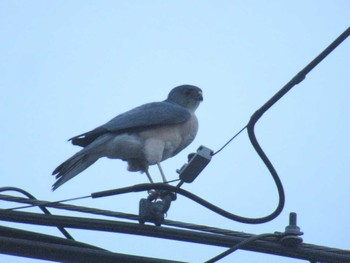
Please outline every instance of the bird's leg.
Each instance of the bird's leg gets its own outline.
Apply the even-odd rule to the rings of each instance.
[[[161,174],[163,182],[166,183],[167,181],[166,177],[165,176],[163,171],[159,162],[157,162],[157,165]]]
[[[145,170],[145,172],[151,184],[155,183],[154,182],[151,177],[149,171],[147,170],[149,169]],[[150,196],[154,196],[155,194],[155,190],[152,189],[148,190],[149,197]]]
[[[152,183],[153,184],[154,183],[148,171],[149,170],[145,170],[145,172],[151,184]]]

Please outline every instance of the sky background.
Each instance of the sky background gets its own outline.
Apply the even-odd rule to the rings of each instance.
[[[2,1],[0,3],[0,130],[0,166],[1,186],[15,186],[27,190],[39,199],[53,201],[87,195],[94,192],[148,182],[144,174],[126,172],[126,163],[119,160],[102,159],[56,191],[50,191],[55,179],[51,175],[54,168],[76,152],[79,148],[67,142],[68,138],[95,128],[118,114],[144,103],[164,100],[173,87],[183,84],[191,84],[203,88],[204,100],[197,111],[200,127],[195,141],[179,155],[161,163],[169,180],[177,178],[176,170],[186,162],[188,153],[193,152],[202,144],[216,151],[248,122],[251,115],[350,25],[350,2],[338,0],[253,1]],[[259,225],[248,225],[232,221],[217,215],[182,197],[173,203],[168,213],[168,219],[207,225],[255,234],[283,231],[288,222],[289,212],[298,213],[298,224],[304,233],[304,242],[350,250],[349,238],[350,134],[349,114],[350,110],[350,39],[347,39],[299,84],[276,104],[261,118],[256,127],[257,138],[279,174],[285,189],[286,203],[283,212],[273,221]],[[250,144],[247,134],[243,133],[214,158],[193,184],[184,184],[184,188],[235,214],[251,217],[265,216],[275,209],[278,198],[276,188],[269,173]],[[225,248],[207,246],[127,235],[70,230],[74,238],[115,252],[191,262],[203,262],[223,252]],[[72,202],[75,204],[137,214],[139,199],[147,196],[144,192],[95,200],[88,199]],[[297,260],[243,251],[238,251],[219,262],[305,262]],[[56,229],[1,222],[1,224],[61,236]],[[35,260],[0,255],[0,262],[39,262]],[[156,167],[152,167],[150,172],[159,182],[160,176]],[[2,208],[17,205],[2,202]],[[58,214],[74,214],[53,211]]]

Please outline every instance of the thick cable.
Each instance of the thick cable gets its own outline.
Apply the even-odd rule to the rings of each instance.
[[[218,234],[218,240],[222,235],[226,236],[230,236],[241,239],[245,239],[250,238],[252,234],[223,229],[201,225],[176,221],[169,220],[165,220],[164,225],[180,228],[195,230],[197,230],[193,233],[197,233],[197,231]],[[298,249],[302,248],[304,252],[310,255],[310,258],[321,259],[322,257],[325,261],[336,258],[343,257],[349,258],[350,251],[327,247],[310,244],[302,243],[296,248]],[[55,203],[54,203],[49,207],[55,208],[77,212],[88,213],[105,216],[112,217],[134,220],[138,220],[139,217],[137,215],[127,214],[119,212],[79,206]],[[15,202],[32,203],[36,205],[40,203],[46,204],[51,202],[46,201],[26,199],[25,198],[5,195],[0,195],[0,200]],[[273,242],[277,240],[275,239],[263,238],[265,239],[260,242]],[[302,258],[296,255],[294,252],[293,257],[298,258]],[[322,254],[330,254],[324,257],[319,256]],[[279,249],[280,246],[276,247],[273,247]],[[6,213],[6,209],[2,210]],[[2,212],[1,210],[0,217],[1,217]],[[284,255],[287,256],[292,256],[290,255]],[[245,246],[243,249],[247,248]]]
[[[247,125],[247,130],[249,138],[254,148],[268,169],[272,176],[276,185],[278,191],[279,197],[279,202],[275,211],[264,219],[269,221],[277,217],[282,211],[284,206],[285,200],[285,196],[283,186],[281,181],[275,169],[265,153],[259,144],[256,137],[254,129],[257,122],[267,110],[268,110],[279,100],[296,85],[303,81],[308,73],[312,70],[328,55],[350,35],[350,26],[335,40],[323,51],[313,60],[297,74],[280,90],[269,100],[259,109],[252,115],[248,124]]]
[[[265,153],[259,144],[256,137],[254,128],[256,124],[263,114],[268,110],[279,100],[296,85],[303,81],[308,73],[312,70],[328,55],[350,35],[350,26],[335,40],[323,51],[313,60],[297,74],[281,89],[259,109],[252,115],[248,124],[244,127],[236,134],[223,146],[217,151],[213,155],[218,153],[222,150],[234,139],[246,128],[248,133],[249,138],[254,148],[268,169],[271,174],[276,185],[278,191],[279,199],[278,204],[275,210],[269,215],[263,218],[261,218],[261,222],[266,222],[270,221],[278,216],[282,211],[284,207],[285,200],[285,196],[283,186],[281,181],[274,167]]]
[[[202,244],[220,246],[230,248],[234,244],[240,242],[247,237],[217,235],[202,233],[198,231],[188,231],[164,227],[159,227],[148,225],[143,225],[112,220],[95,219],[82,217],[57,216],[53,215],[49,216],[25,212],[0,210],[0,220],[5,221],[41,225],[54,226],[58,225],[83,230],[89,230],[140,235],[145,236],[163,238],[174,240],[190,242]],[[254,242],[241,249],[252,251],[284,256],[300,259],[309,260],[314,259],[318,262],[350,262],[350,251],[301,243],[296,247],[282,246],[278,239],[265,239],[258,242]]]
[[[51,208],[53,204],[61,204],[61,203],[73,201],[85,199],[87,198],[91,198],[91,195],[85,195],[87,196],[83,196],[66,199],[55,201],[40,202],[40,205],[44,207],[47,206],[51,206]],[[34,207],[39,206],[39,204],[29,204],[29,205],[13,207],[6,210],[19,210]],[[166,184],[174,182],[180,181],[180,179],[175,179],[165,182]],[[22,190],[21,188],[20,190]],[[37,200],[36,198],[35,200]]]
[[[91,195],[92,198],[97,198],[104,197],[133,192],[138,192],[150,190],[154,189],[155,190],[165,190],[177,193],[186,197],[197,203],[218,214],[229,219],[239,222],[243,223],[252,224],[258,224],[267,222],[271,220],[271,217],[253,218],[249,218],[236,215],[225,210],[207,201],[192,193],[181,188],[161,183],[157,183],[153,184],[140,184],[132,186],[116,189],[109,190],[93,193]]]
[[[13,196],[4,195],[0,194],[0,200],[2,200],[11,202],[30,203],[32,208],[34,206],[44,205],[51,208],[69,211],[73,212],[84,213],[117,218],[138,221],[140,216],[133,214],[113,211],[95,208],[60,203],[38,200],[34,200]],[[187,229],[200,231],[217,234],[239,236],[245,239],[251,235],[240,232],[225,229],[221,229],[214,227],[210,227],[205,225],[201,225],[171,220],[165,219],[163,225]],[[5,210],[17,210],[15,209],[2,209]]]

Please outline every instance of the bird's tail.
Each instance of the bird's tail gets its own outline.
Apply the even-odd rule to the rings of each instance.
[[[53,184],[52,188],[53,192],[55,190],[63,184],[86,169],[98,160],[98,157],[92,154],[86,153],[85,151],[81,151],[76,154],[64,162],[55,169],[52,174],[56,176],[57,181]]]

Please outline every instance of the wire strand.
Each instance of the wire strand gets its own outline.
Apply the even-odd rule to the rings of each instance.
[[[268,237],[276,237],[279,235],[269,233],[267,234],[259,234],[261,235],[252,236],[235,245],[229,249],[220,254],[205,262],[206,263],[213,263],[218,261],[219,260],[232,253],[246,245],[261,239]]]
[[[86,195],[88,196],[75,197],[67,199],[65,199],[57,201],[48,201],[44,203],[41,202],[40,204],[33,204],[22,206],[15,207],[6,209],[7,210],[18,210],[23,209],[30,208],[38,206],[48,206],[60,203],[68,202],[73,201],[89,198],[91,198],[91,195]],[[174,179],[163,183],[166,184],[167,184],[175,182],[180,181],[180,179]],[[0,190],[1,192],[1,187]]]
[[[66,199],[58,201],[54,201],[50,202],[51,201],[44,202],[40,201],[39,203],[35,203],[28,205],[24,206],[20,206],[6,209],[4,210],[18,210],[23,209],[30,208],[38,206],[50,206],[52,205],[61,203],[66,202],[78,200],[89,198],[92,197],[89,195],[87,196],[78,197]]]
[[[234,140],[243,130],[247,128],[247,125],[246,125],[231,138],[218,150],[216,152],[212,153],[212,157],[213,156],[217,154],[220,152]]]

